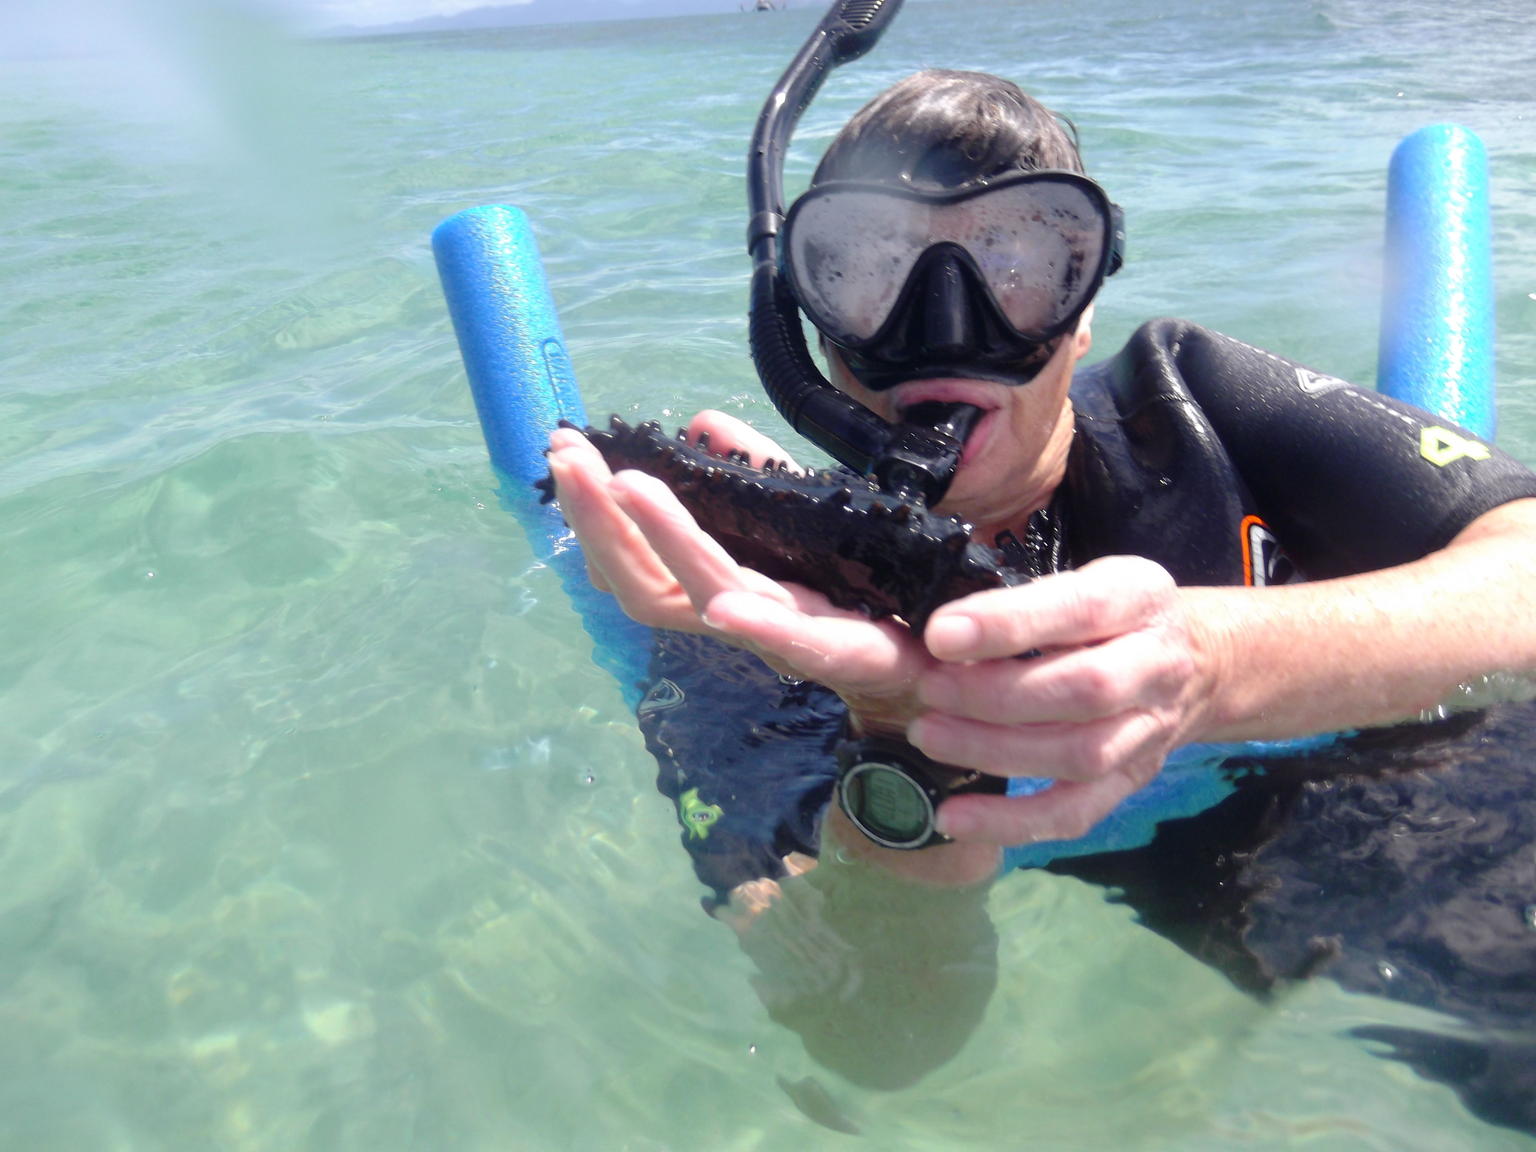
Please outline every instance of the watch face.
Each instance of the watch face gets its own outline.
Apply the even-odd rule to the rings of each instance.
[[[865,834],[889,847],[913,847],[925,843],[933,833],[934,810],[930,799],[920,785],[898,769],[886,763],[866,762],[857,765],[846,773],[841,783],[843,808]]]

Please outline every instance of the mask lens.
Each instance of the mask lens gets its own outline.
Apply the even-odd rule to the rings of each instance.
[[[873,191],[843,190],[833,195],[810,197],[797,206],[794,225],[787,238],[786,254],[801,304],[814,322],[836,341],[855,342],[872,338],[892,309],[917,259],[928,246],[924,206]]]
[[[972,257],[1003,314],[1019,333],[1034,336],[1046,334],[1079,311],[1097,287],[1103,257],[1107,218],[1085,188],[1074,183],[1036,182],[997,189],[994,193],[945,207],[947,238],[966,250]]]

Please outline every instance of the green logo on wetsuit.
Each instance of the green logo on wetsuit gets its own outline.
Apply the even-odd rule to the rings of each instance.
[[[1488,446],[1476,440],[1469,439],[1443,427],[1433,426],[1422,429],[1420,440],[1420,453],[1425,460],[1440,468],[1461,459],[1485,460],[1490,457],[1491,451]]]
[[[706,839],[709,833],[709,828],[723,815],[723,811],[718,805],[706,804],[700,799],[697,788],[692,788],[680,795],[678,805],[680,818],[691,839]]]

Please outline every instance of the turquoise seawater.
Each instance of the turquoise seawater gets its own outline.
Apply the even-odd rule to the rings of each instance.
[[[1007,876],[989,896],[997,971],[954,970],[991,990],[962,1021],[906,961],[953,945],[947,918],[882,889],[863,911],[891,935],[887,966],[852,963],[812,891],[794,897],[778,935],[749,950],[697,908],[698,889],[633,721],[560,592],[498,502],[427,245],[438,221],[476,203],[518,203],[533,217],[590,411],[679,420],[709,403],[782,433],[745,356],[744,149],[758,106],[817,14],[744,14],[400,38],[297,42],[235,13],[107,6],[83,53],[0,60],[0,1149],[796,1149],[846,1146],[855,1126],[873,1149],[1529,1149],[1532,1139],[1480,1124],[1454,1096],[1342,1035],[1355,1024],[1420,1022],[1425,1015],[1315,981],[1261,1005],[1082,884],[1036,873]],[[1179,314],[1357,381],[1374,378],[1386,161],[1399,138],[1428,122],[1459,121],[1481,134],[1492,157],[1503,445],[1536,464],[1536,47],[1527,0],[1454,7],[1427,0],[1088,0],[1084,3],[912,2],[874,54],[834,75],[805,120],[789,168],[796,184],[842,118],[884,85],[920,65],[1003,72],[1078,120],[1090,166],[1128,212],[1131,262],[1102,295],[1095,335],[1105,353],[1151,315]],[[864,1089],[808,1054],[797,1032],[769,1016],[775,955],[809,959],[827,995],[863,989],[879,1010],[844,1042],[878,1063],[890,1027],[956,1050],[912,1088]]]

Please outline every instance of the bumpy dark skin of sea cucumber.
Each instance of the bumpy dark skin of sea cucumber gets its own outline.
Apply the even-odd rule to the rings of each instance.
[[[634,469],[663,480],[697,521],[737,562],[778,580],[797,582],[821,592],[838,607],[861,610],[873,617],[897,616],[919,630],[939,605],[976,591],[1022,583],[1027,577],[1004,565],[998,552],[970,539],[970,526],[957,517],[938,515],[885,493],[861,477],[832,471],[799,472],[775,463],[757,469],[743,455],[714,456],[681,433],[669,439],[654,420],[632,427],[614,415],[607,429],[579,428],[613,470]],[[556,496],[551,478],[539,484],[546,501]]]

